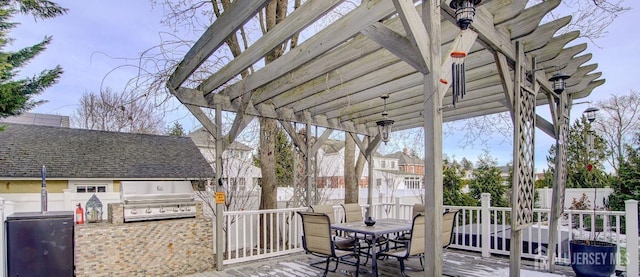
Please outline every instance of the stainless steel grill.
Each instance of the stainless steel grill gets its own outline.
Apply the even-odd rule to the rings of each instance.
[[[187,181],[121,181],[120,188],[121,199],[123,203],[124,217],[125,222],[179,218],[195,217],[195,201],[194,194],[191,182]]]

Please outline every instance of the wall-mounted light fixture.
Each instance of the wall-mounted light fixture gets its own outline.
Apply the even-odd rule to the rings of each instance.
[[[388,118],[388,114],[386,110],[386,99],[390,97],[386,94],[385,94],[380,97],[383,99],[384,103],[384,110],[382,114],[382,120],[377,121],[376,123],[378,127],[378,130],[381,136],[382,140],[385,144],[386,145],[390,138],[391,128],[394,122],[395,121]]]

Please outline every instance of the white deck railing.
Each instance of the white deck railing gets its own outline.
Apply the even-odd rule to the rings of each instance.
[[[306,210],[308,208],[296,208],[259,211],[245,211],[225,212],[226,235],[224,264],[230,264],[303,251],[301,243],[302,232],[300,218],[295,212]],[[595,211],[596,220],[591,220],[595,212],[588,210],[566,210],[558,225],[558,244],[556,254],[556,263],[570,265],[569,241],[575,239],[593,239],[590,230],[597,228],[597,238],[618,244],[618,269],[624,270],[628,267],[638,268],[637,209],[637,202],[627,205],[627,212],[611,211]],[[511,209],[502,207],[489,207],[490,198],[484,195],[481,206],[466,207],[462,206],[444,206],[445,209],[460,210],[455,223],[453,241],[450,248],[479,252],[488,257],[492,254],[509,255]],[[547,251],[549,209],[534,209],[534,223],[523,231],[522,237],[523,243],[521,257],[541,262],[540,266],[547,266]],[[373,204],[373,218],[396,218],[411,219],[413,204],[400,204],[397,199],[395,203]],[[341,206],[334,206],[335,217],[339,219],[343,217]],[[627,231],[635,230],[635,235],[625,235],[625,227],[623,223],[626,218]],[[482,221],[483,214],[487,215],[490,220]],[[628,216],[633,214],[633,206],[636,210],[635,216]],[[269,224],[259,224],[260,220]],[[363,206],[363,215],[367,206]]]

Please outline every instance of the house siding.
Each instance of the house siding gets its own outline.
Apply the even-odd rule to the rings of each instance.
[[[42,180],[16,180],[0,179],[0,193],[40,193],[42,186]],[[63,190],[68,188],[68,180],[47,180],[46,183],[47,192],[54,193],[63,193]]]

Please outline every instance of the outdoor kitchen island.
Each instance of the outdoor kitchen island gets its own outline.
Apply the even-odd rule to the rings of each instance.
[[[138,209],[133,213],[146,213],[153,214],[155,209],[162,210],[166,217],[154,216],[146,220],[127,220],[126,212],[131,213],[131,202],[108,204],[108,220],[104,222],[80,224],[75,224],[75,272],[77,276],[175,276],[212,270],[214,266],[212,221],[203,215],[203,204],[198,201],[173,207],[171,203],[167,203],[165,208],[161,207],[154,207],[151,200],[149,209],[144,208]],[[178,217],[177,214],[183,214],[185,217]],[[144,205],[138,201],[135,205]],[[172,191],[165,188],[164,191]],[[157,187],[157,183],[152,186]]]

